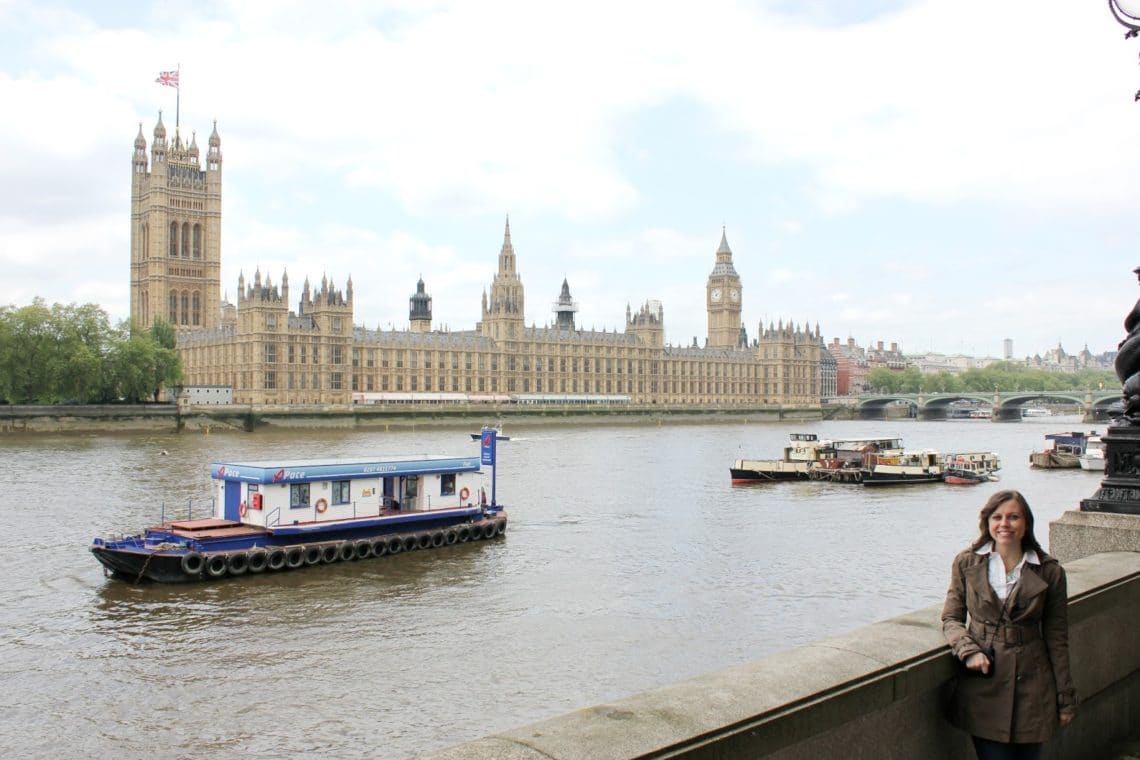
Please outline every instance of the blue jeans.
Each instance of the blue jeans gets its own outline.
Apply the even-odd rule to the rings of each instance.
[[[975,736],[973,740],[975,750],[978,760],[1039,760],[1042,746],[1040,743],[1003,743],[980,738]]]

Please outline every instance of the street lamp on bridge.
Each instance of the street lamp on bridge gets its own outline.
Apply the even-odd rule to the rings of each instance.
[[[1112,14],[1117,21],[1128,29],[1125,35],[1126,40],[1140,35],[1140,0],[1108,0],[1109,7]],[[1137,92],[1133,100],[1140,100],[1140,91]]]

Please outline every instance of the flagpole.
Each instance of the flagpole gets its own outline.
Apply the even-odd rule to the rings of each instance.
[[[180,63],[177,64],[176,85],[176,133],[178,129],[180,117]]]

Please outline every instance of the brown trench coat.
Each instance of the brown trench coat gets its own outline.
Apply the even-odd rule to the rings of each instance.
[[[1007,598],[1006,615],[1001,626],[1003,604],[988,582],[988,556],[968,549],[955,557],[942,615],[943,631],[954,655],[962,662],[980,650],[979,644],[993,648],[995,655],[990,676],[960,674],[950,712],[951,723],[973,735],[999,742],[1044,742],[1051,738],[1058,726],[1058,708],[1076,705],[1076,696],[1070,672],[1068,649],[1067,587],[1065,572],[1057,560],[1039,552],[1040,566],[1025,562],[1020,579]]]

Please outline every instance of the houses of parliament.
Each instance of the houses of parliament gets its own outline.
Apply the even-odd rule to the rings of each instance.
[[[432,399],[446,402],[611,403],[705,407],[820,406],[820,329],[786,323],[761,325],[751,342],[741,319],[744,290],[724,231],[706,284],[707,336],[704,346],[665,345],[664,309],[652,299],[634,311],[627,306],[624,330],[583,330],[576,326],[577,306],[564,279],[545,327],[525,324],[525,291],[507,220],[495,272],[482,297],[479,321],[469,330],[441,330],[432,325],[432,300],[421,277],[410,297],[407,329],[370,330],[354,322],[355,290],[350,276],[341,290],[325,277],[291,292],[287,272],[276,282],[258,270],[250,281],[239,275],[236,304],[223,302],[221,291],[222,150],[216,123],[208,139],[203,166],[196,136],[186,143],[177,132],[169,138],[160,112],[149,148],[141,124],[133,146],[131,199],[131,317],[133,325],[147,329],[159,318],[175,325],[185,387],[229,387],[233,403],[259,405],[382,403]],[[391,298],[392,294],[369,292],[364,298]]]

